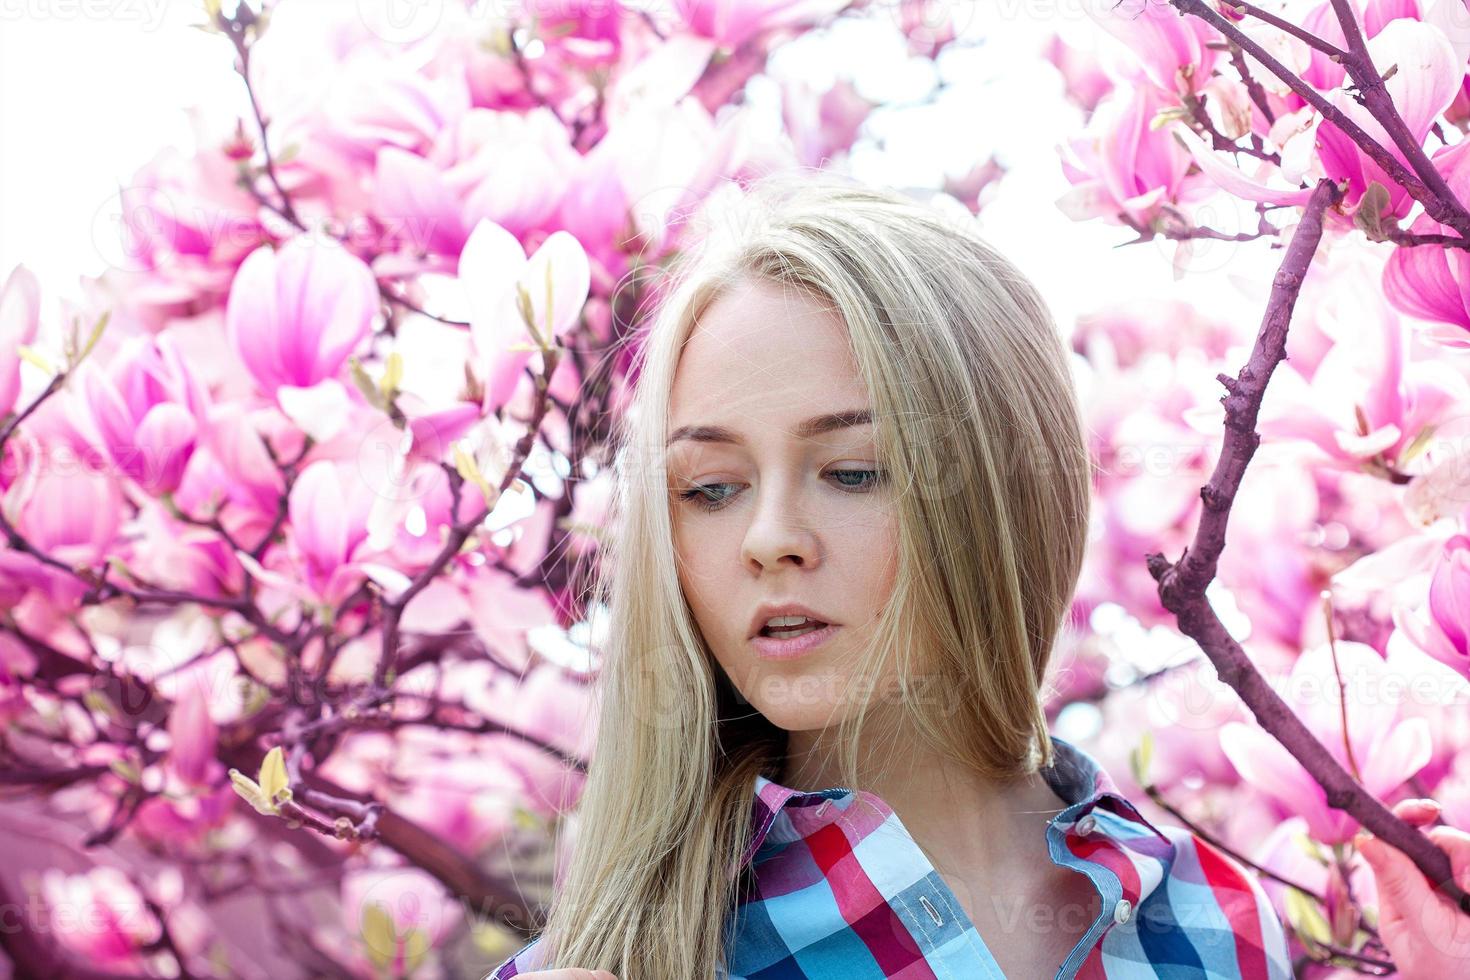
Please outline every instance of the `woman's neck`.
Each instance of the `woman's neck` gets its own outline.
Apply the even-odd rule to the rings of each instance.
[[[1054,815],[1067,807],[1038,772],[1008,780],[985,779],[956,761],[924,751],[917,741],[896,740],[895,751],[885,758],[875,758],[870,751],[861,761],[858,788],[878,797],[896,812],[901,822],[942,873],[957,873],[972,879],[990,874],[1004,874],[1020,865],[1033,864],[1044,849],[1044,828]],[[821,732],[793,732],[789,734],[787,756],[778,783],[807,792],[846,784],[834,759],[819,740]]]

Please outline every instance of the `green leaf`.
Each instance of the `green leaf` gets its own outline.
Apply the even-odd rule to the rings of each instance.
[[[360,917],[360,931],[370,958],[379,968],[386,969],[395,959],[397,939],[392,919],[380,902],[370,901],[363,905]]]
[[[92,689],[83,693],[83,702],[85,706],[94,712],[104,715],[113,720],[121,720],[121,714],[110,698],[100,690]]]
[[[404,368],[404,362],[401,353],[395,351],[388,356],[383,377],[380,382],[382,396],[386,402],[392,402],[397,393],[403,378]]]
[[[497,489],[492,487],[480,471],[475,459],[465,448],[464,441],[460,440],[454,444],[453,455],[456,470],[461,477],[479,489],[486,503],[487,508],[493,508],[498,497]]]
[[[1287,886],[1285,909],[1288,921],[1304,944],[1311,948],[1319,947],[1331,942],[1331,932],[1329,924],[1319,908],[1317,902],[1295,888]]]
[[[1329,863],[1328,859],[1322,851],[1320,845],[1306,834],[1298,832],[1292,836],[1292,842],[1310,858],[1316,862],[1325,865]]]
[[[132,761],[125,759],[114,759],[109,764],[109,769],[121,778],[130,783],[136,785],[141,784],[141,773],[137,767]]]
[[[262,763],[259,775],[259,788],[264,797],[276,806],[291,799],[291,794],[284,761],[284,754],[281,746],[275,746],[266,755]]]
[[[1189,110],[1182,106],[1170,106],[1162,109],[1151,118],[1148,126],[1151,131],[1159,129],[1175,121],[1183,121],[1192,117]]]
[[[1376,242],[1388,241],[1387,230],[1391,228],[1397,229],[1397,223],[1390,218],[1386,219],[1384,214],[1392,208],[1388,189],[1382,184],[1376,181],[1372,181],[1362,196],[1358,207],[1354,214],[1354,225],[1363,230],[1369,239]]]
[[[1130,762],[1135,781],[1141,786],[1149,786],[1148,773],[1153,753],[1153,739],[1151,730],[1145,729],[1139,743],[1130,753]]]
[[[353,355],[349,359],[350,375],[354,383],[370,403],[379,410],[385,410],[385,402],[377,384],[374,383],[357,356]]]
[[[422,964],[429,951],[429,940],[427,935],[423,930],[416,928],[410,928],[402,938],[404,949],[406,975],[411,976]]]
[[[231,768],[228,773],[231,779],[234,790],[259,813],[266,815],[278,815],[279,811],[264,796],[259,785],[237,769]]]
[[[55,370],[45,358],[33,348],[27,345],[20,345],[15,349],[19,357],[37,367],[48,375],[54,374]]]
[[[1406,448],[1400,452],[1398,462],[1402,464],[1409,462],[1425,449],[1437,428],[1435,425],[1425,425]]]
[[[110,310],[103,313],[94,327],[85,345],[76,358],[77,363],[84,359],[93,349],[101,336],[110,319]]]

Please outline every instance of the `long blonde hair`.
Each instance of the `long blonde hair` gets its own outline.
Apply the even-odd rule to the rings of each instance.
[[[898,711],[929,746],[987,778],[1010,779],[1053,763],[1040,690],[1045,670],[1079,575],[1086,537],[1091,485],[1089,461],[1063,342],[1042,297],[1018,269],[977,235],[968,216],[950,217],[906,195],[826,172],[803,169],[764,176],[743,190],[732,183],[697,215],[640,342],[635,391],[618,433],[614,495],[593,589],[608,618],[596,691],[599,737],[576,813],[577,841],[557,881],[540,941],[545,965],[610,970],[622,980],[690,980],[724,975],[732,911],[746,877],[734,873],[748,844],[754,775],[781,772],[787,736],[740,698],[708,650],[680,589],[664,458],[671,389],[680,349],[698,318],[717,296],[750,278],[802,290],[841,314],[872,402],[880,468],[895,476],[899,550],[894,590],[862,664],[870,679],[893,661],[903,686]],[[856,787],[868,709],[862,704],[840,722],[841,770]]]

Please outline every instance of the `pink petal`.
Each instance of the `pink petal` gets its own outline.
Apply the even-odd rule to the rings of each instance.
[[[1394,726],[1390,734],[1376,743],[1365,759],[1358,758],[1364,787],[1376,796],[1385,797],[1429,763],[1432,753],[1432,740],[1428,719],[1414,716]]]
[[[165,402],[154,407],[143,419],[134,438],[144,468],[139,483],[153,493],[170,492],[179,486],[185,466],[194,448],[198,427],[194,418],[180,404]]]
[[[16,265],[0,292],[0,418],[12,411],[20,393],[20,362],[16,348],[32,343],[37,332],[39,321],[40,289],[37,277],[24,265]]]
[[[343,489],[334,461],[319,460],[307,466],[293,485],[288,504],[290,523],[296,541],[317,572],[326,575],[347,559],[348,517],[343,506]]]
[[[1304,204],[1310,197],[1313,189],[1276,189],[1259,180],[1248,177],[1223,155],[1205,145],[1202,139],[1183,125],[1177,123],[1167,129],[1182,139],[1206,177],[1231,194],[1252,201],[1292,205]]]
[[[529,293],[538,329],[544,338],[550,340],[575,324],[587,299],[590,286],[590,267],[586,253],[577,239],[564,230],[557,230],[548,237],[530,258],[519,279]],[[548,323],[552,329],[549,338],[546,330]]]
[[[442,180],[440,170],[422,157],[393,146],[385,146],[377,152],[375,212],[385,224],[390,235],[398,237],[414,251],[424,250],[457,256],[465,243],[466,233],[460,218],[460,204]]]

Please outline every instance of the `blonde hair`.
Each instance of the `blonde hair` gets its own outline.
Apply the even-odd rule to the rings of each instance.
[[[610,970],[622,980],[687,980],[724,975],[732,912],[746,878],[734,873],[748,844],[755,774],[777,775],[784,761],[786,734],[745,703],[713,658],[680,592],[665,457],[671,387],[681,347],[712,300],[750,279],[802,291],[841,314],[872,402],[879,467],[894,478],[898,549],[895,585],[863,664],[869,680],[895,662],[903,694],[895,707],[930,748],[993,780],[1019,777],[1053,762],[1040,686],[1080,572],[1090,504],[1090,465],[1063,342],[1042,297],[1017,268],[978,236],[968,215],[952,218],[905,195],[826,172],[803,169],[766,175],[744,191],[730,183],[695,218],[640,343],[636,391],[621,423],[609,520],[593,588],[607,612],[595,753],[576,811],[577,843],[557,881],[540,939],[544,965]],[[856,787],[869,704],[859,703],[836,735],[846,786]]]

